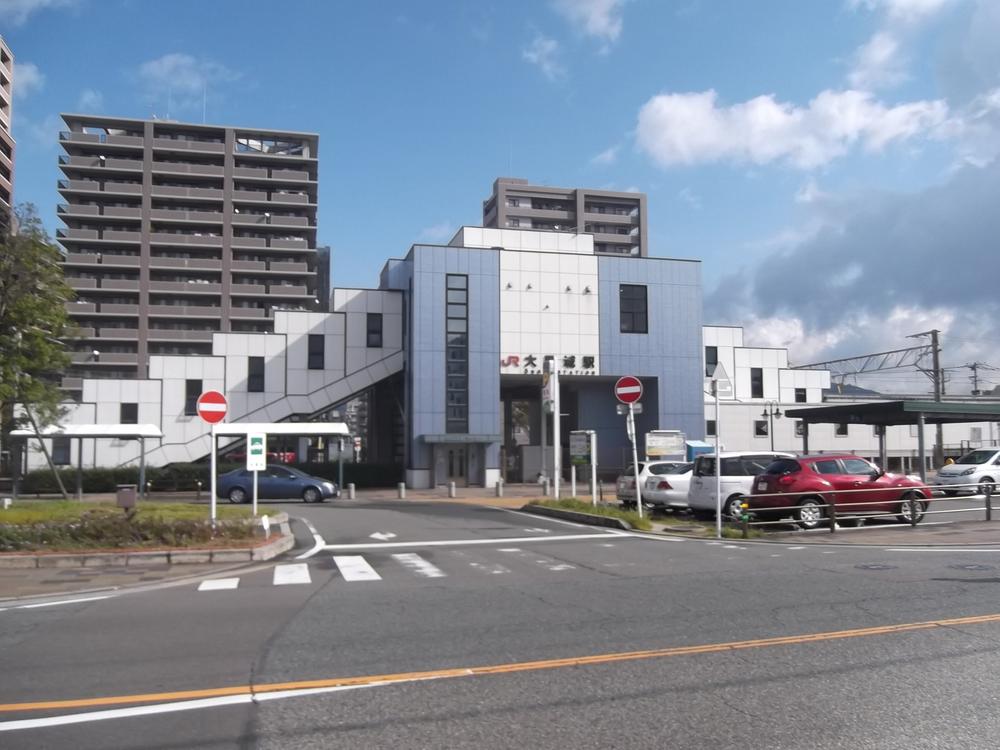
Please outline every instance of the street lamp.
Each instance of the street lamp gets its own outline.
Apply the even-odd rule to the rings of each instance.
[[[782,418],[782,413],[777,402],[773,401],[767,401],[761,416],[768,419],[768,433],[770,437],[770,448],[774,452],[774,418]]]

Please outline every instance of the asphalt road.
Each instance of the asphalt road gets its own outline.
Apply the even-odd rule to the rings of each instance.
[[[313,526],[297,528],[302,558],[223,575],[227,589],[191,582],[90,600],[0,612],[0,748],[329,748],[420,747],[949,748],[992,747],[998,734],[996,674],[1000,666],[1000,551],[928,550],[674,541],[607,532],[501,510],[435,503],[344,503],[293,508]]]

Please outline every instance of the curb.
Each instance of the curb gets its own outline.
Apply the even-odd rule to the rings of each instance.
[[[520,508],[521,512],[573,521],[584,524],[630,531],[634,528],[626,521],[614,517],[597,515],[576,511],[546,507],[529,503]]]
[[[270,560],[295,547],[295,538],[290,529],[287,513],[278,513],[273,518],[271,523],[280,527],[280,534],[274,539],[265,544],[252,547],[243,547],[216,549],[187,549],[124,552],[45,554],[0,553],[0,569],[22,569],[122,567],[137,567],[153,565],[163,565],[221,563],[229,564]]]

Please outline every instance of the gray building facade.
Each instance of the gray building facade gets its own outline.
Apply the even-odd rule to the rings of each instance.
[[[11,131],[14,69],[14,56],[4,40],[0,35],[0,211],[11,208],[13,203],[14,161],[15,142]]]
[[[593,234],[595,253],[639,257],[647,257],[649,253],[648,245],[646,195],[638,192],[623,192],[578,188],[562,188],[530,184],[526,179],[502,177],[494,181],[492,195],[483,202],[483,227],[522,229]]]
[[[64,272],[78,299],[67,308],[83,334],[73,353],[74,366],[62,385],[71,391],[80,389],[82,378],[145,378],[150,355],[210,355],[213,335],[220,332],[271,332],[275,311],[319,309],[317,276],[316,223],[319,137],[314,134],[87,115],[64,114],[67,129],[58,137],[62,148],[59,216],[65,224],[56,234],[65,251]]]

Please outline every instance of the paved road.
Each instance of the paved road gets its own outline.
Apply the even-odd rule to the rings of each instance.
[[[437,504],[344,502],[338,506],[301,506],[321,543],[302,525],[297,559],[177,585],[43,607],[0,610],[0,746],[5,748],[400,747],[822,747],[921,748],[993,746],[999,728],[994,703],[1000,629],[1000,551],[916,550],[655,540],[486,508]],[[23,704],[61,700],[69,704],[44,706]]]

